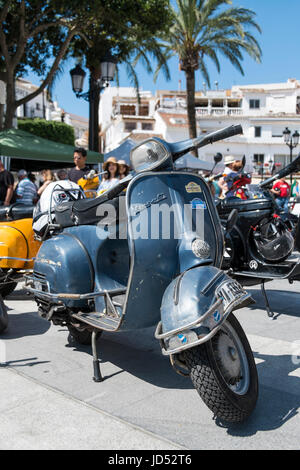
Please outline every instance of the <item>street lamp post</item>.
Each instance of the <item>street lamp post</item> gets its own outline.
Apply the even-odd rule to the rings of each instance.
[[[102,90],[109,86],[109,82],[113,80],[117,63],[116,58],[110,54],[106,54],[100,64],[101,72],[100,80],[95,79],[90,71],[89,80],[89,88],[88,92],[83,93],[83,87],[86,73],[78,63],[74,69],[73,68],[70,72],[72,83],[72,88],[77,98],[82,98],[89,102],[89,150],[99,151],[98,126],[98,115],[100,94]]]
[[[298,145],[299,141],[299,135],[298,131],[296,131],[292,134],[288,127],[287,126],[283,132],[283,135],[285,144],[289,147],[290,151],[290,163],[292,163],[292,153],[294,148]],[[290,184],[292,187],[292,173],[290,176]]]

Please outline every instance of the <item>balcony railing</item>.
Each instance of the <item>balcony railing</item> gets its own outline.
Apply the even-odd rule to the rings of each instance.
[[[196,108],[196,115],[201,116],[210,116],[208,115],[215,116],[223,116],[227,115],[234,116],[238,116],[242,115],[242,109],[240,108],[216,108],[208,107],[206,108]]]

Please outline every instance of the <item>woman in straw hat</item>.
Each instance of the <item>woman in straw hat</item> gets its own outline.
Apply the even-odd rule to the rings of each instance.
[[[116,158],[114,157],[109,157],[103,165],[103,170],[108,172],[104,174],[102,179],[98,188],[98,194],[101,194],[109,189],[115,185],[119,182],[119,165]]]
[[[128,175],[129,171],[129,167],[126,162],[125,160],[118,160],[119,170],[119,178],[122,179],[126,177]]]

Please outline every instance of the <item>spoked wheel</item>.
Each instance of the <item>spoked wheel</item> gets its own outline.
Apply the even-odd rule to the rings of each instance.
[[[72,325],[68,325],[69,334],[68,339],[69,343],[73,343],[76,342],[83,345],[91,345],[92,332],[88,330],[84,327],[76,327]],[[101,336],[102,332],[103,331],[99,331],[99,333],[97,333],[97,339]]]
[[[210,341],[204,344],[183,352],[182,356],[188,368],[192,382],[204,402],[211,410],[215,416],[225,421],[235,423],[242,422],[250,416],[256,404],[258,393],[258,380],[256,366],[252,352],[244,331],[234,315],[230,314],[223,326]]]
[[[0,294],[0,333],[4,332],[7,329],[8,325],[8,316],[6,307]]]

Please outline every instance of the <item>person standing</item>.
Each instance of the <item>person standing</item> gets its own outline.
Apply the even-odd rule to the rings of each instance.
[[[31,181],[29,179],[26,170],[20,170],[18,173],[18,178],[19,182],[17,187],[16,190],[16,194],[17,202],[27,205],[32,205],[36,203],[38,199],[37,190],[35,184]]]
[[[46,188],[51,182],[55,181],[55,177],[51,170],[50,169],[46,169],[42,171],[42,173],[43,183],[37,191],[39,196],[41,196],[41,195]]]
[[[70,170],[68,174],[68,176],[69,180],[77,184],[78,180],[84,176],[84,175],[90,171],[90,170],[86,165],[86,161],[87,153],[85,149],[83,148],[75,148],[74,151],[74,157],[73,155],[75,167]]]
[[[110,157],[104,162],[103,166],[103,170],[107,172],[104,174],[102,179],[99,185],[97,190],[99,195],[100,194],[101,194],[115,185],[119,182],[119,165],[116,158],[114,157]]]
[[[288,207],[290,192],[290,185],[286,182],[285,177],[282,177],[274,183],[273,187],[272,187],[271,191],[276,197],[276,201],[278,208],[284,212],[284,213],[288,213]]]
[[[242,169],[243,165],[242,161],[236,159],[236,157],[230,155],[226,155],[224,159],[225,168],[223,172],[223,177],[219,179],[218,184],[219,187],[221,191],[221,195],[224,199],[225,198],[228,191],[228,186],[226,180],[226,176],[236,174]]]
[[[125,160],[118,160],[119,176],[119,178],[120,180],[126,177],[129,173],[129,167],[126,162]]]
[[[14,190],[14,178],[12,174],[7,170],[5,169],[2,161],[0,159],[0,205],[9,206],[11,203],[13,198]]]

